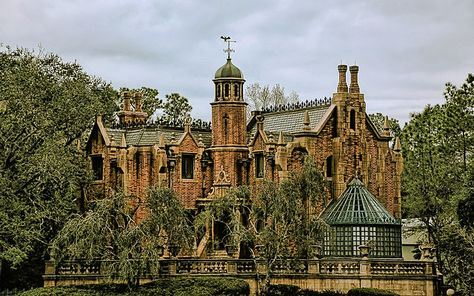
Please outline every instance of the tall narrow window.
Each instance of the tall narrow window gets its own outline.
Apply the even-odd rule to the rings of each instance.
[[[221,86],[219,83],[216,87],[216,97],[221,97]]]
[[[229,88],[230,88],[229,84],[225,84],[224,89],[224,96],[227,97],[229,96]]]
[[[103,178],[103,160],[102,156],[91,156],[92,166],[92,168],[94,176],[94,180],[102,180]]]
[[[328,156],[326,159],[326,177],[332,177],[333,175],[333,156]]]
[[[263,154],[257,154],[255,155],[256,173],[256,177],[259,178],[263,178],[264,176],[264,159]]]
[[[239,97],[239,86],[238,84],[234,84],[234,95],[235,97]]]
[[[350,129],[355,130],[356,128],[356,114],[355,110],[351,110],[350,113]]]
[[[182,178],[185,179],[193,179],[194,165],[194,155],[182,155],[182,168],[181,166],[182,174]]]

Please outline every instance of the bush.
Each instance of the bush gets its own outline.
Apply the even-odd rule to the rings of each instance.
[[[41,288],[31,290],[18,294],[21,296],[111,296],[117,295],[128,296],[152,296],[156,295],[171,296],[185,296],[189,295],[202,296],[211,296],[215,295],[230,296],[250,295],[250,290],[249,285],[243,280],[234,278],[200,277],[184,277],[182,278],[177,278],[161,279],[132,289],[128,289],[127,285],[117,284],[108,285],[104,284],[97,285],[77,286]]]
[[[345,296],[346,294],[342,292],[330,290],[319,291],[315,291],[307,289],[302,289],[304,290],[300,290],[297,295],[300,296]]]
[[[380,289],[370,288],[353,288],[355,289],[351,289],[348,293],[347,296],[399,296],[399,294],[389,291]]]
[[[300,289],[300,287],[292,285],[287,285],[281,284],[279,285],[271,285],[265,295],[268,296],[344,296],[347,294],[337,291],[328,290],[320,291],[315,291],[307,289]]]

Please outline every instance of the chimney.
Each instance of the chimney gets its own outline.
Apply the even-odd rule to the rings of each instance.
[[[131,107],[130,100],[131,97],[129,92],[128,91],[124,91],[126,92],[123,92],[123,111],[131,111]]]
[[[308,111],[306,110],[304,114],[303,123],[304,127],[303,125],[303,130],[306,131],[312,130],[311,129],[310,124],[310,120]]]
[[[337,92],[347,92],[348,90],[346,79],[347,65],[338,65],[339,76],[339,80],[337,90]]]
[[[142,112],[142,107],[141,105],[143,94],[139,92],[137,92],[134,94],[135,102],[135,112]]]
[[[351,76],[351,80],[349,90],[350,93],[359,93],[360,89],[359,90],[358,79],[358,75],[359,67],[355,65],[349,67],[350,74]]]
[[[360,91],[359,88],[359,84],[357,80],[357,75],[359,72],[359,66],[354,65],[349,67],[349,72],[351,72],[351,84],[349,87],[349,92],[352,93],[357,93]]]

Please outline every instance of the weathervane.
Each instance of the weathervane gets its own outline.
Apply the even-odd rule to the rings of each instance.
[[[226,42],[228,46],[227,49],[224,49],[224,53],[225,51],[228,55],[228,59],[231,59],[230,54],[231,52],[235,52],[235,50],[230,47],[231,42],[235,42],[233,43],[237,42],[230,39],[232,38],[230,37],[221,36],[220,38],[224,40],[224,42]]]

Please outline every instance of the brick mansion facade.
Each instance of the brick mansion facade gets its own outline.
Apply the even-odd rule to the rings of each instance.
[[[387,121],[382,129],[374,125],[366,113],[366,105],[358,83],[358,66],[349,66],[350,84],[346,83],[347,65],[338,65],[339,79],[336,91],[330,99],[274,107],[261,111],[253,111],[251,117],[247,119],[247,104],[244,100],[244,79],[242,73],[229,59],[214,75],[215,96],[211,103],[212,124],[188,120],[179,125],[146,125],[147,114],[141,111],[141,94],[123,93],[123,109],[118,114],[120,127],[106,127],[99,116],[88,141],[86,151],[91,160],[96,179],[95,183],[100,190],[122,187],[129,195],[143,196],[151,185],[167,186],[175,190],[187,209],[197,209],[204,200],[211,198],[223,189],[241,185],[256,186],[264,179],[279,181],[289,177],[289,172],[300,166],[304,155],[311,155],[330,185],[328,202],[342,194],[351,178],[357,173],[361,180],[393,216],[400,218],[400,180],[403,164],[399,140],[395,139],[394,149],[388,145],[391,139]],[[132,99],[136,107],[131,111]]]

